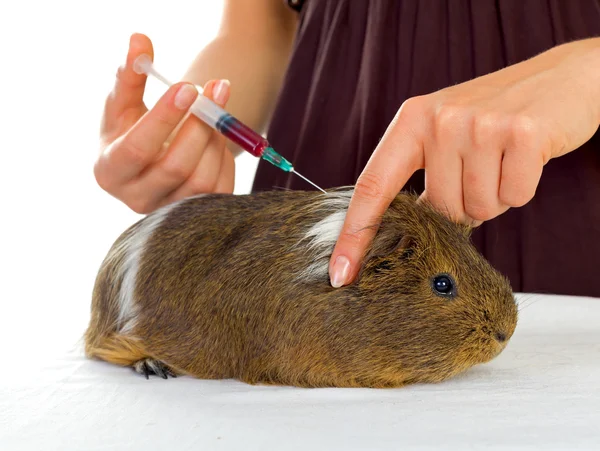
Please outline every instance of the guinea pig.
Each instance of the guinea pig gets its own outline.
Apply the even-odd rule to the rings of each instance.
[[[134,368],[139,374],[163,377],[185,375],[203,379],[235,379],[251,384],[271,384],[304,387],[399,387],[414,383],[433,383],[446,380],[478,364],[489,362],[505,348],[517,325],[517,306],[509,281],[489,264],[470,242],[471,229],[452,222],[412,194],[400,193],[383,215],[355,282],[340,288],[331,287],[327,265],[340,232],[353,191],[351,186],[327,192],[273,191],[249,195],[203,195],[191,197],[159,209],[128,228],[111,247],[98,272],[93,292],[90,323],[85,335],[86,356]]]

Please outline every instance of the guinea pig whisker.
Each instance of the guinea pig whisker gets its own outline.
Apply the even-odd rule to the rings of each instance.
[[[532,302],[526,305],[520,306],[518,307],[518,311],[519,313],[523,311],[527,308],[534,304],[537,301],[532,301]]]
[[[526,295],[521,299],[517,302],[518,312],[522,312],[524,309],[532,305],[538,301],[539,301],[539,298],[536,298],[534,294],[529,294],[527,295]]]
[[[424,253],[431,249],[431,246],[426,246],[428,247],[423,248],[419,254],[417,255],[416,259],[420,259]]]
[[[291,189],[286,187],[280,186],[273,186],[274,191],[275,190],[288,191],[292,191]]]

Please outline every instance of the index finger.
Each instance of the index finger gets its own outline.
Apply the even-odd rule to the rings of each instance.
[[[423,151],[421,142],[412,130],[400,123],[397,115],[388,128],[358,180],[337,242],[330,260],[329,272],[332,286],[336,288],[352,282],[360,269],[361,262],[377,231],[381,218],[393,200],[414,172],[423,167]]]

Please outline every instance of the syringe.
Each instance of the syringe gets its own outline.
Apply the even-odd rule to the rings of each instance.
[[[197,87],[200,94],[190,109],[195,116],[254,156],[265,160],[286,172],[294,173],[321,191],[325,193],[323,189],[296,171],[291,163],[273,149],[267,140],[220,107],[202,94],[202,89]],[[173,84],[163,76],[155,69],[151,57],[146,54],[141,54],[134,62],[133,68],[136,73],[141,74],[151,75],[169,86]]]

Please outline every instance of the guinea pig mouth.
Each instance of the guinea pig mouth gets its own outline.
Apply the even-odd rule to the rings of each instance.
[[[501,341],[493,338],[494,337],[488,335],[480,338],[477,343],[472,345],[470,354],[473,356],[473,359],[476,364],[481,364],[486,363],[496,358],[505,348],[508,340]]]
[[[489,361],[495,358],[505,349],[508,342],[506,338],[499,340],[495,337],[489,339],[489,344],[488,348],[489,352],[489,358],[486,360]]]
[[[497,342],[493,344],[492,348],[493,358],[497,357],[505,348],[506,346],[506,344],[497,343]]]

